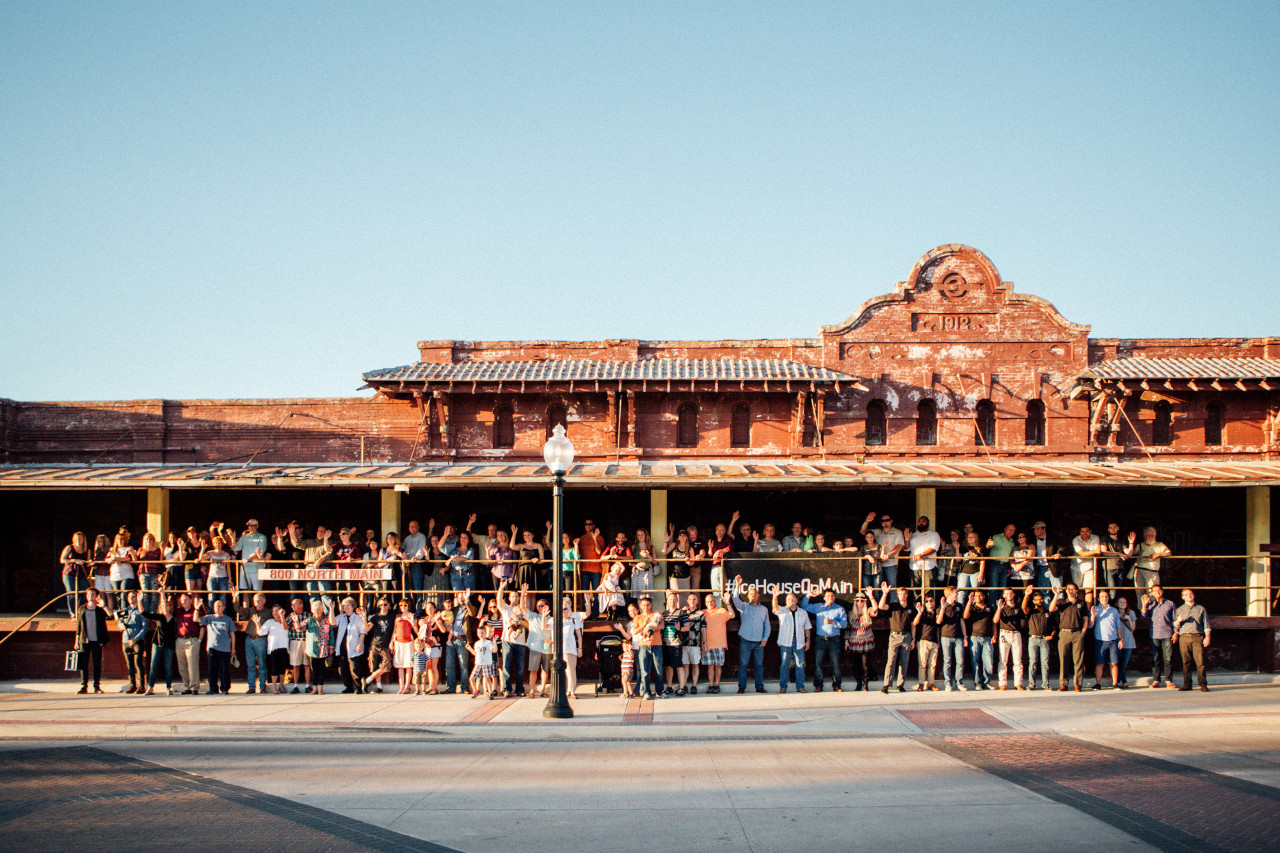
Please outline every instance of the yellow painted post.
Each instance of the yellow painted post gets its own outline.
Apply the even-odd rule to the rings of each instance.
[[[169,531],[170,517],[169,489],[165,488],[147,488],[147,516],[146,529],[162,542]]]
[[[401,493],[393,488],[381,490],[381,530],[383,542],[388,533],[394,532],[402,539],[404,535],[401,528]],[[409,581],[407,567],[401,573],[400,584],[401,582],[400,594],[404,595]]]
[[[657,552],[654,556],[661,556],[661,549],[665,540],[668,517],[667,490],[650,489],[650,537]],[[666,575],[666,563],[655,566],[654,579],[654,588],[662,591],[667,586]]]
[[[1271,615],[1270,574],[1270,560],[1268,556],[1253,557],[1260,554],[1262,545],[1270,542],[1271,518],[1271,503],[1270,486],[1248,486],[1246,490],[1246,552],[1251,558],[1246,561],[1245,584],[1252,588],[1246,591],[1246,615],[1253,617],[1266,617]]]
[[[916,519],[910,519],[914,528],[914,521],[921,516],[929,517],[933,530],[938,530],[938,521],[936,513],[936,487],[916,487],[915,492]]]

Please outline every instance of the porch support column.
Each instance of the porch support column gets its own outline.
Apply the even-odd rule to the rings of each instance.
[[[930,520],[933,530],[938,531],[938,520],[936,514],[936,487],[916,487],[915,492],[915,519],[911,520],[913,528],[915,520],[922,516],[927,516]]]
[[[667,490],[663,489],[650,490],[650,537],[656,552],[655,557],[661,556],[660,552],[662,547],[659,543],[665,541],[668,518]],[[666,563],[661,563],[655,568],[654,577],[654,587],[659,590],[666,590]]]
[[[1271,495],[1269,486],[1248,486],[1246,490],[1246,553],[1250,555],[1261,554],[1263,544],[1270,543],[1271,519]],[[1246,560],[1245,581],[1246,585],[1259,588],[1246,590],[1246,615],[1253,617],[1266,617],[1271,615],[1270,596],[1270,557],[1264,556]]]
[[[384,541],[387,533],[395,532],[398,536],[402,536],[401,516],[402,510],[401,493],[392,488],[381,489],[381,534]]]
[[[169,530],[170,520],[170,497],[168,488],[147,488],[147,506],[146,529],[159,541],[163,542]]]

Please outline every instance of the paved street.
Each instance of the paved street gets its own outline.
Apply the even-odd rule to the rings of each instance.
[[[73,849],[160,848],[195,839],[200,849],[245,849],[246,838],[273,839],[272,849],[521,851],[682,849],[687,850],[876,849],[905,842],[958,850],[1027,849],[1069,826],[1074,850],[1260,850],[1280,848],[1280,685],[1227,685],[1207,694],[1149,690],[1061,695],[1048,693],[720,695],[627,704],[619,697],[576,699],[576,720],[544,724],[539,700],[489,702],[451,697],[151,697],[0,693],[1,829],[15,850],[37,843]]]

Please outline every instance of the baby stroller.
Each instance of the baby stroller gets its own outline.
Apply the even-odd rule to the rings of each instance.
[[[599,638],[596,644],[595,659],[597,663],[598,674],[595,695],[599,696],[603,692],[608,693],[621,692],[623,688],[621,666],[622,648],[624,640],[619,634],[611,633]]]

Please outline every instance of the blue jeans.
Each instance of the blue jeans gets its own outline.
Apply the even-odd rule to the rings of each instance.
[[[884,581],[888,582],[891,588],[896,588],[897,573],[898,568],[896,563],[891,565],[881,565],[881,571]]]
[[[1134,650],[1130,644],[1124,648],[1119,650],[1119,680],[1121,684],[1127,684],[1127,677],[1126,673],[1127,667]]]
[[[805,651],[803,647],[798,648],[784,647],[780,649],[781,655],[781,663],[779,680],[781,689],[786,689],[788,675],[794,662],[794,684],[797,689],[803,689],[805,685]]]
[[[506,691],[513,693],[522,693],[523,676],[527,650],[527,646],[510,642],[504,639],[502,644],[503,660],[503,665],[507,678]]]
[[[150,591],[159,589],[159,575],[150,573],[139,574],[140,587],[144,592],[141,598],[141,603],[143,611],[158,612],[160,595]]]
[[[745,689],[747,681],[747,670],[749,663],[754,666],[754,677],[757,690],[764,690],[763,673],[763,647],[760,641],[749,641],[739,638],[740,649],[739,654],[738,685],[740,689]]]
[[[823,665],[824,659],[830,661],[833,687],[840,688],[842,683],[841,660],[842,649],[840,635],[830,637],[814,636],[815,657],[813,681],[815,689],[821,690],[823,683]]]
[[[313,604],[318,601],[328,602],[331,597],[329,594],[332,590],[332,583],[328,581],[306,581],[306,588],[309,595],[309,604]]]
[[[450,570],[449,574],[451,590],[461,592],[469,589],[476,590],[476,574],[474,568],[463,571]]]
[[[77,606],[79,605],[83,592],[88,588],[86,579],[78,574],[73,574],[69,575],[62,575],[62,580],[65,590],[68,595],[66,599],[69,612],[75,614]]]
[[[153,689],[157,684],[161,673],[163,670],[166,688],[172,689],[173,683],[177,674],[177,661],[175,650],[171,648],[164,648],[159,645],[153,645],[149,682]]]
[[[230,590],[229,578],[221,577],[222,578],[210,577],[208,580],[208,588],[211,593],[217,592],[226,593]],[[211,594],[209,598],[211,606],[213,601],[222,600],[229,611],[230,607],[229,604],[230,596],[225,594]]]
[[[943,654],[943,667],[942,680],[953,689],[957,688],[963,678],[964,646],[964,638],[956,637],[942,637],[941,642]]]
[[[445,656],[446,690],[452,692],[460,686],[465,693],[470,669],[470,658],[466,646],[465,638],[450,639],[444,650]]]
[[[994,588],[1001,591],[1007,585],[1008,569],[1008,563],[992,561],[988,563],[988,577],[986,585]]]
[[[1037,679],[1037,672],[1040,676],[1040,686],[1048,688],[1050,653],[1049,642],[1041,637],[1028,637],[1029,661],[1029,674],[1028,683],[1030,687],[1035,688]]]
[[[989,686],[990,679],[994,669],[994,660],[992,640],[990,637],[972,636],[969,639],[975,686],[981,688]]]
[[[427,563],[421,562],[411,562],[409,566],[411,590],[409,596],[414,612],[421,611],[426,585],[427,572],[429,567]]]
[[[862,576],[862,588],[871,587],[875,589],[879,589],[881,574],[878,572],[869,572],[864,569]]]
[[[247,686],[254,689],[256,679],[263,693],[267,690],[268,675],[267,666],[267,637],[262,637],[253,638],[245,637],[245,648],[247,675]]]
[[[661,691],[660,676],[661,662],[658,656],[661,652],[661,647],[642,645],[638,648],[639,654],[638,660],[639,666],[639,685],[641,693],[647,695],[655,694]]]
[[[958,602],[963,605],[967,600],[968,595],[967,588],[975,588],[979,587],[978,576],[976,572],[971,574],[961,573],[957,576]]]

